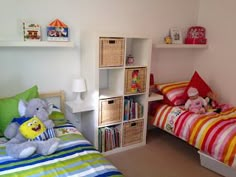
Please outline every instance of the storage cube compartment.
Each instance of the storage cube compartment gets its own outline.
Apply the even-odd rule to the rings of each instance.
[[[99,55],[99,67],[110,67],[123,66],[124,62],[125,45],[125,41],[124,38],[100,38]]]
[[[123,97],[117,97],[116,98],[104,99],[100,100],[100,102],[99,125],[111,124],[112,123],[121,122],[122,118]]]
[[[124,69],[118,68],[112,69],[108,69],[102,68],[104,69],[99,69],[99,95],[100,99],[103,99],[113,97],[118,97],[122,95],[123,95],[124,92],[122,84],[123,86],[124,82]]]
[[[111,126],[107,127],[99,128],[98,133],[98,149],[100,152],[104,152],[109,151],[118,147],[120,147],[121,142],[120,141],[120,129],[121,125],[117,125],[115,126]]]
[[[146,76],[147,68],[145,67],[139,67],[135,68],[126,68],[125,71],[125,86],[124,91],[125,89],[125,94],[131,94],[140,93],[144,93],[146,90]]]
[[[128,96],[124,98],[124,113],[123,120],[126,121],[134,119],[138,119],[143,118],[144,113],[143,110],[144,112],[143,100],[145,98],[143,95],[139,95],[137,96]],[[142,99],[141,97],[143,97],[143,99]]]
[[[122,142],[123,146],[127,146],[133,144],[139,143],[142,142],[143,138],[143,120],[136,120],[138,121],[134,121],[123,123],[123,137]]]
[[[129,65],[134,66],[146,66],[148,65],[148,61],[144,59],[151,56],[148,55],[151,53],[152,49],[152,43],[150,39],[134,38],[126,38],[126,65],[129,66]],[[133,64],[129,64],[129,62],[127,62],[127,56],[130,55],[133,57]]]

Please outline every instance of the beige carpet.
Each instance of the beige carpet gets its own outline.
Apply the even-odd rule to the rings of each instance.
[[[192,147],[183,141],[169,134],[158,129],[155,129],[148,132],[147,139],[147,145],[137,148],[123,152],[107,156],[105,157],[109,160],[127,177],[219,177],[221,176],[201,166],[200,163],[199,156],[196,149]]]

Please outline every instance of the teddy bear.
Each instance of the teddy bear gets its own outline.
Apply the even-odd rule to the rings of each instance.
[[[220,106],[217,100],[217,96],[216,94],[212,92],[208,92],[207,95],[207,97],[205,99],[207,103],[208,107],[208,109],[207,107],[208,111],[210,110],[214,112],[219,113],[222,111],[222,107],[221,109]]]
[[[218,99],[216,94],[212,92],[210,92],[206,95],[208,96],[204,99],[207,101],[208,105],[208,109],[214,112],[219,113],[223,112],[233,107],[231,104],[227,104],[221,103],[218,102]]]
[[[208,96],[204,99],[207,101],[209,108],[214,109],[218,106],[218,103],[216,94],[212,92],[208,92],[207,95]]]
[[[19,118],[14,118],[10,124],[9,124],[4,132],[6,138],[10,139],[6,144],[6,150],[7,154],[15,158],[19,159],[26,158],[36,153],[43,155],[49,155],[55,152],[59,145],[59,139],[55,135],[54,128],[53,130],[54,125],[53,121],[49,119],[49,105],[46,100],[43,100],[38,98],[34,98],[27,102],[20,100],[18,105],[18,109],[21,117]]]

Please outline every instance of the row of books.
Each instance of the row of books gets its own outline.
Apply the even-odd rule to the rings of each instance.
[[[143,116],[143,105],[142,105],[136,101],[132,98],[125,98],[124,103],[124,121],[133,119],[142,118]]]
[[[119,128],[115,127],[103,127],[105,128],[100,128],[98,131],[98,150],[101,152],[105,152],[113,149],[117,147],[120,147],[120,132]]]

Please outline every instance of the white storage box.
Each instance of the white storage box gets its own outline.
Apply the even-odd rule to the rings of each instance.
[[[200,154],[200,159],[201,165],[209,169],[222,175],[226,177],[236,177],[236,169],[232,168],[229,166],[215,159],[204,153],[200,151],[197,152]]]

